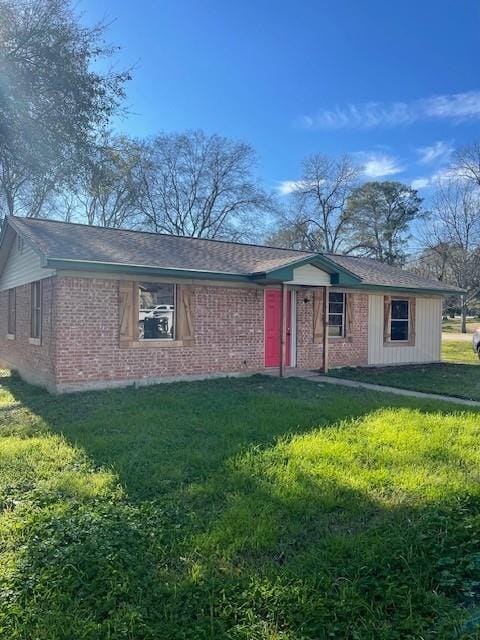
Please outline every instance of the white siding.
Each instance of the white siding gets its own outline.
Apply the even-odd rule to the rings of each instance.
[[[40,256],[31,248],[25,243],[22,251],[19,251],[16,240],[12,245],[11,249],[3,270],[0,276],[0,290],[4,290],[23,285],[38,280],[49,277],[56,272],[50,269],[42,268]]]
[[[373,365],[412,363],[434,362],[441,360],[441,337],[442,299],[438,297],[416,297],[416,309],[415,346],[398,346],[384,345],[383,339],[384,325],[384,295],[370,294],[369,299],[368,342],[368,364]]]
[[[331,281],[330,274],[312,265],[307,264],[294,269],[294,279],[286,284],[298,285],[325,286],[330,285]]]

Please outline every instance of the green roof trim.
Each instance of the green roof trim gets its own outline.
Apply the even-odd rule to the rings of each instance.
[[[383,285],[362,283],[360,284],[354,284],[348,285],[350,288],[376,291],[383,292],[394,292],[414,294],[423,293],[423,294],[444,296],[448,295],[452,296],[465,294],[465,291],[461,289],[445,289],[437,288],[433,289],[418,287],[407,287],[399,285],[394,286],[392,285]]]
[[[96,271],[100,273],[120,273],[136,275],[143,275],[192,279],[207,279],[250,282],[252,278],[243,275],[220,272],[216,272],[168,268],[163,268],[154,266],[140,265],[134,265],[111,263],[105,263],[64,259],[55,259],[47,258],[44,266],[59,270]]]
[[[268,271],[256,273],[252,274],[251,278],[257,281],[276,282],[287,282],[294,279],[294,269],[310,264],[331,274],[331,284],[347,285],[353,283],[361,284],[361,279],[347,269],[336,264],[321,254],[313,254],[313,255],[291,262],[290,264],[274,268]]]

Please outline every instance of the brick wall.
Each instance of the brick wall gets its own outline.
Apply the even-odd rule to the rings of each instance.
[[[4,365],[16,370],[27,380],[33,383],[53,387],[55,380],[55,351],[54,320],[55,277],[42,280],[43,311],[42,316],[42,336],[40,345],[30,344],[30,336],[31,318],[30,313],[31,285],[27,284],[16,288],[16,332],[14,340],[7,339],[8,290],[0,292],[0,360]]]
[[[353,293],[353,322],[351,339],[329,337],[328,354],[329,368],[333,368],[345,366],[363,366],[368,364],[368,294]],[[313,344],[313,289],[300,289],[297,294],[297,367],[308,369],[318,369],[323,367],[323,343]]]
[[[355,293],[353,296],[353,319],[351,332],[352,336],[351,339],[339,338],[329,338],[329,367],[332,368],[347,366],[364,366],[368,364],[368,294]]]
[[[253,372],[263,368],[263,290],[250,288],[234,288],[201,285],[193,287],[192,314],[194,321],[195,342],[193,346],[180,346],[121,348],[119,344],[119,305],[118,282],[114,280],[58,277],[57,337],[58,343],[56,366],[58,384],[100,381],[131,380],[228,372]]]
[[[297,293],[297,367],[304,369],[319,369],[323,367],[323,342],[313,344],[313,313],[314,309],[313,300],[314,289],[300,289]]]
[[[40,346],[30,344],[30,284],[17,288],[17,331],[15,340],[6,340],[8,292],[0,292],[0,361],[16,369],[28,380],[53,388],[58,384],[60,388],[97,386],[101,383],[167,378],[181,376],[261,371],[264,366],[264,289],[238,288],[200,284],[192,287],[192,310],[195,338],[194,345],[185,346],[121,348],[119,342],[119,301],[118,280],[54,277],[42,281],[43,297],[42,342]],[[354,294],[352,340],[329,338],[329,363],[331,367],[367,364],[368,294]],[[323,343],[313,344],[313,289],[304,288],[297,292],[297,368],[318,369],[323,366]]]

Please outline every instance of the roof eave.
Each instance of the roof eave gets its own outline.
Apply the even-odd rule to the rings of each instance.
[[[467,293],[462,289],[458,289],[454,288],[450,289],[422,287],[409,287],[398,285],[392,285],[370,284],[364,282],[358,285],[349,285],[353,288],[367,290],[404,293],[432,295],[446,296],[450,295],[455,296],[461,295]]]
[[[119,273],[139,276],[143,275],[176,278],[213,280],[238,281],[248,282],[250,279],[248,275],[219,272],[157,267],[158,266],[138,265],[115,263],[108,263],[82,260],[51,258],[47,258],[45,266],[58,270],[72,271],[92,271],[100,273]]]

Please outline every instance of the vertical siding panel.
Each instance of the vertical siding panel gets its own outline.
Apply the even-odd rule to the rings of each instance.
[[[383,346],[383,295],[377,294],[369,294],[369,328],[368,363],[373,365],[429,362],[441,360],[441,323],[442,301],[441,297],[416,297],[416,345],[411,347],[401,346]]]

